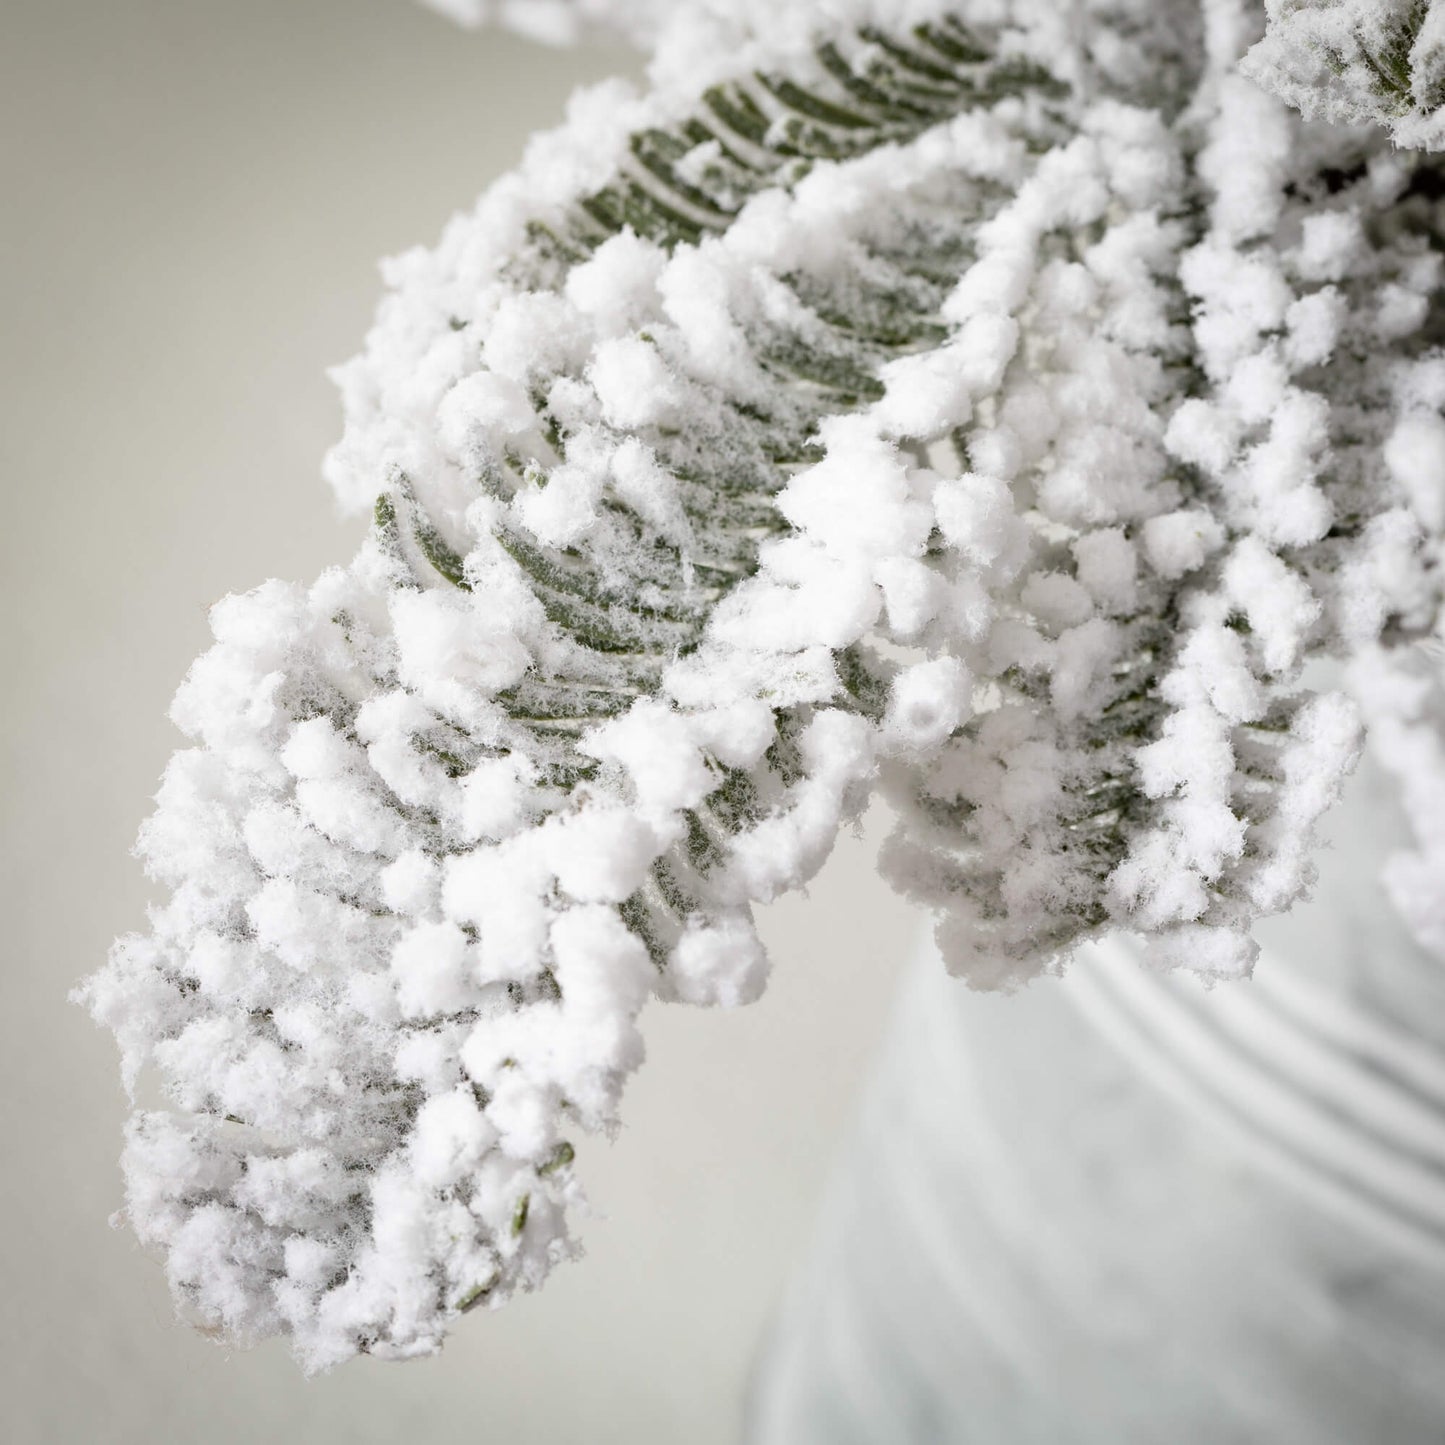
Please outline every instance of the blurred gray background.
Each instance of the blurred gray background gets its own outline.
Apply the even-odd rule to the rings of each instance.
[[[646,1021],[651,1059],[631,1090],[624,1136],[586,1148],[582,1170],[604,1219],[587,1229],[588,1260],[560,1271],[544,1292],[464,1323],[442,1357],[400,1366],[362,1360],[308,1384],[275,1343],[248,1353],[217,1348],[176,1323],[157,1267],[105,1219],[121,1203],[116,1161],[123,1108],[112,1044],[64,996],[119,932],[140,926],[149,889],[127,852],[176,736],[164,716],[173,689],[207,639],[206,606],[273,575],[305,579],[352,551],[360,528],[337,522],[317,467],[340,422],[324,367],[357,350],[379,292],[376,258],[425,241],[516,157],[531,130],[556,123],[573,85],[637,66],[622,52],[552,53],[497,34],[467,35],[403,0],[4,0],[0,8],[0,287],[0,456],[3,460],[3,677],[5,953],[0,1068],[6,1155],[0,1185],[5,1304],[0,1310],[0,1437],[9,1442],[530,1442],[724,1442],[734,1438],[751,1355],[807,1227],[913,933],[909,912],[872,875],[873,837],[845,840],[807,898],[776,905],[763,920],[777,969],[766,1001],[737,1015],[654,1007]]]

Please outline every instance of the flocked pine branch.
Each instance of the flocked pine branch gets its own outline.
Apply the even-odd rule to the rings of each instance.
[[[609,1130],[642,1047],[636,1019],[648,997],[725,1006],[756,998],[767,971],[749,909],[812,876],[843,823],[882,785],[901,813],[886,870],[937,912],[948,965],[977,985],[1008,987],[1061,966],[1075,944],[1115,928],[1147,936],[1157,962],[1220,977],[1249,971],[1251,923],[1308,890],[1310,834],[1358,751],[1356,703],[1301,683],[1308,662],[1340,657],[1395,765],[1408,773],[1421,850],[1390,865],[1391,887],[1425,943],[1445,951],[1442,723],[1440,553],[1445,526],[1445,356],[1439,350],[1440,170],[1372,133],[1307,124],[1231,69],[1252,15],[1227,3],[857,0],[729,19],[701,0],[669,22],[648,94],[598,88],[431,251],[401,257],[365,353],[340,372],[347,428],[326,469],[342,501],[375,516],[361,555],[305,588],[274,582],[215,608],[215,646],[192,668],[172,713],[195,745],[172,761],[139,849],[170,897],[82,991],[120,1041],[127,1084],[153,1070],[168,1104],[132,1117],[125,1154],[128,1217],[193,1312],[239,1339],[286,1333],[306,1366],[434,1350],[459,1313],[537,1284],[568,1253],[577,1131]]]
[[[1370,122],[1387,126],[1400,146],[1445,149],[1445,5],[1438,0],[1265,0],[1269,29],[1244,60],[1242,71],[1309,116],[1337,122]]]

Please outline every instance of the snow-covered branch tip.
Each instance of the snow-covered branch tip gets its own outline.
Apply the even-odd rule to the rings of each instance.
[[[1424,943],[1441,949],[1445,691],[1425,641],[1440,634],[1445,435],[1439,167],[1373,133],[1307,123],[1234,72],[1190,0],[1095,0],[1088,4],[841,0],[827,9],[683,6],[667,24],[648,93],[599,87],[431,250],[400,257],[365,353],[338,372],[348,422],[326,471],[342,502],[375,517],[360,555],[306,587],[273,582],[214,609],[215,646],[192,667],[172,714],[194,745],[171,762],[139,851],[170,897],[81,992],[120,1041],[127,1085],[152,1072],[167,1104],[133,1116],[125,1156],[128,1216],[190,1310],[236,1339],[285,1333],[307,1367],[435,1350],[461,1312],[538,1285],[571,1244],[582,1136],[614,1128],[648,998],[733,1006],[757,997],[768,971],[749,911],[813,875],[840,829],[881,785],[901,812],[886,871],[937,913],[948,965],[979,986],[1009,987],[1062,966],[1075,944],[1115,928],[1146,936],[1159,964],[1236,977],[1251,967],[1250,925],[1308,890],[1310,834],[1360,747],[1356,701],[1301,685],[1311,660],[1343,658],[1374,727],[1408,765],[1422,848],[1391,866],[1391,886]]]

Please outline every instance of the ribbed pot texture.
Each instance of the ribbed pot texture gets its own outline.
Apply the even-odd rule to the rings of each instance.
[[[1400,830],[1378,775],[1364,771],[1336,819],[1314,902],[1261,932],[1265,948],[1252,981],[1209,988],[1144,968],[1125,942],[1096,948],[1068,972],[1007,999],[968,992],[922,947],[808,1252],[760,1355],[748,1411],[750,1445],[952,1445],[956,1442],[1149,1445],[1438,1445],[1445,1437],[1445,970],[1396,924],[1374,872]]]

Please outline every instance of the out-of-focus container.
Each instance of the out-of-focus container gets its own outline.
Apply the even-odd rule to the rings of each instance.
[[[813,1242],[760,1357],[749,1408],[749,1445],[1105,1445],[1441,1445],[1445,1440],[1445,970],[1402,931],[1375,878],[1380,857],[1403,836],[1378,775],[1363,773],[1337,817],[1314,902],[1260,929],[1265,948],[1252,981],[1209,988],[1147,969],[1125,943],[1094,949],[1061,981],[1041,981],[1016,997],[979,996],[946,976],[931,946],[922,949],[865,1100],[857,1135],[836,1176]]]

